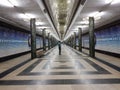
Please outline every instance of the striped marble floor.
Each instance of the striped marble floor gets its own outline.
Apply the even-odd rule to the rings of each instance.
[[[58,47],[55,47],[52,51],[51,49],[50,53],[45,56],[41,58],[37,58],[33,60],[27,59],[29,60],[21,60],[14,61],[17,63],[12,63],[11,65],[11,62],[14,62],[13,60],[2,63],[1,62],[2,67],[0,67],[0,90],[67,90],[65,89],[72,90],[102,90],[100,89],[109,90],[120,90],[120,67],[109,62],[105,62],[104,60],[94,59],[84,54],[74,50],[64,45],[62,47],[62,55],[59,55],[58,52]],[[6,65],[6,67],[2,66],[5,65]]]

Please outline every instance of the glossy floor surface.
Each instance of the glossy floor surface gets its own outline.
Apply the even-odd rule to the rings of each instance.
[[[58,52],[58,47],[56,47],[50,51],[50,53],[45,56],[41,58],[37,58],[33,60],[29,60],[30,56],[29,54],[15,60],[5,61],[7,62],[0,63],[0,90],[68,90],[103,90],[120,90],[120,69],[119,65],[114,63],[114,59],[113,61],[108,56],[107,61],[106,61],[102,59],[94,59],[89,57],[89,56],[79,52],[64,45],[62,47],[62,55],[59,55]],[[120,61],[117,62],[120,63]]]

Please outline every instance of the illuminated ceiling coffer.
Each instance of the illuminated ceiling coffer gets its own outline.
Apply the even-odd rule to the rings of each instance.
[[[71,21],[71,20],[75,13],[78,7],[82,1],[83,0],[42,0],[46,7],[47,12],[49,13],[52,21],[56,28],[59,35],[62,36],[63,36],[63,35],[65,32],[67,28]]]

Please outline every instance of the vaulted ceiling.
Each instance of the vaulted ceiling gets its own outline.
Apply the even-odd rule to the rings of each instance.
[[[120,8],[119,10],[120,4],[120,0],[0,0],[0,20],[12,24],[16,26],[21,27],[27,30],[31,30],[29,29],[30,25],[30,18],[36,18],[36,23],[37,33],[41,34],[41,30],[45,28],[48,34],[49,33],[50,33],[57,39],[65,40],[66,39],[74,32],[78,32],[78,28],[82,28],[83,32],[84,33],[88,31],[88,17],[91,16],[95,18],[95,28],[97,28],[101,26],[116,20],[119,19],[120,19]]]
[[[64,37],[65,31],[66,33],[67,28],[69,25],[73,16],[75,16],[73,14],[75,13],[75,9],[77,9],[77,6],[80,4],[81,0],[44,0],[44,5],[46,6],[47,12],[49,12],[50,17],[51,15],[52,23],[54,24],[56,28],[60,39],[63,39]]]

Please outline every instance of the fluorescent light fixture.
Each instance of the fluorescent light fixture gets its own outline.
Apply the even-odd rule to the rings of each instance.
[[[90,17],[94,17],[96,21],[97,20],[101,19],[101,18],[104,14],[104,12],[94,12],[90,14],[89,13],[89,17],[83,18],[83,20],[88,20],[89,18]]]
[[[108,4],[112,3],[113,0],[105,0],[105,3]],[[118,1],[119,1],[120,0],[118,0]]]
[[[24,19],[26,18],[22,19],[26,22],[30,22],[30,19]]]
[[[84,24],[82,25],[86,24],[84,25],[89,24],[89,21],[88,20],[84,20],[77,23],[80,24]]]
[[[29,17],[30,18],[34,18],[36,17],[32,14],[25,13],[25,15]]]
[[[19,14],[19,17],[25,19],[35,18],[36,17],[31,14],[21,13],[23,14]]]
[[[90,17],[94,17],[100,13],[98,12],[92,12],[94,13],[90,13],[89,16]]]
[[[89,17],[94,17],[101,16],[105,13],[104,12],[100,12],[96,11],[98,12],[94,12],[90,14],[89,13]]]
[[[103,16],[104,14],[104,12],[100,12],[99,11],[98,16]]]
[[[88,21],[89,17],[86,17],[81,20],[85,21]]]
[[[47,28],[52,28],[50,27],[45,26],[41,26],[36,28],[42,29]]]
[[[83,28],[81,29],[88,27],[88,25],[80,25],[82,26],[77,26],[77,28]]]
[[[14,6],[18,6],[18,2],[15,0],[7,0]]]
[[[19,17],[25,19],[29,19],[29,17],[24,14],[19,14]]]
[[[36,25],[44,25],[46,23],[42,22],[36,22]]]
[[[100,20],[101,18],[101,16],[97,16],[93,18],[96,20]],[[89,17],[87,17],[85,18],[82,19],[85,20],[89,22]],[[90,23],[86,23],[86,25],[88,24]],[[81,23],[81,25],[82,25],[82,24]],[[83,25],[84,25],[84,24],[83,23]]]
[[[1,5],[9,7],[13,7],[15,6],[8,1],[10,0],[2,0],[0,1],[0,5]]]
[[[88,25],[78,25],[76,26],[70,30],[73,31],[78,31],[79,28],[82,28],[83,29],[88,27]]]
[[[113,0],[111,4],[116,4],[120,3],[120,0]]]
[[[78,32],[78,30],[72,30],[72,32]]]
[[[99,17],[95,17],[95,20],[100,20],[101,18],[101,16],[97,16]]]
[[[120,3],[120,0],[105,0],[105,3],[108,4],[116,4]]]

